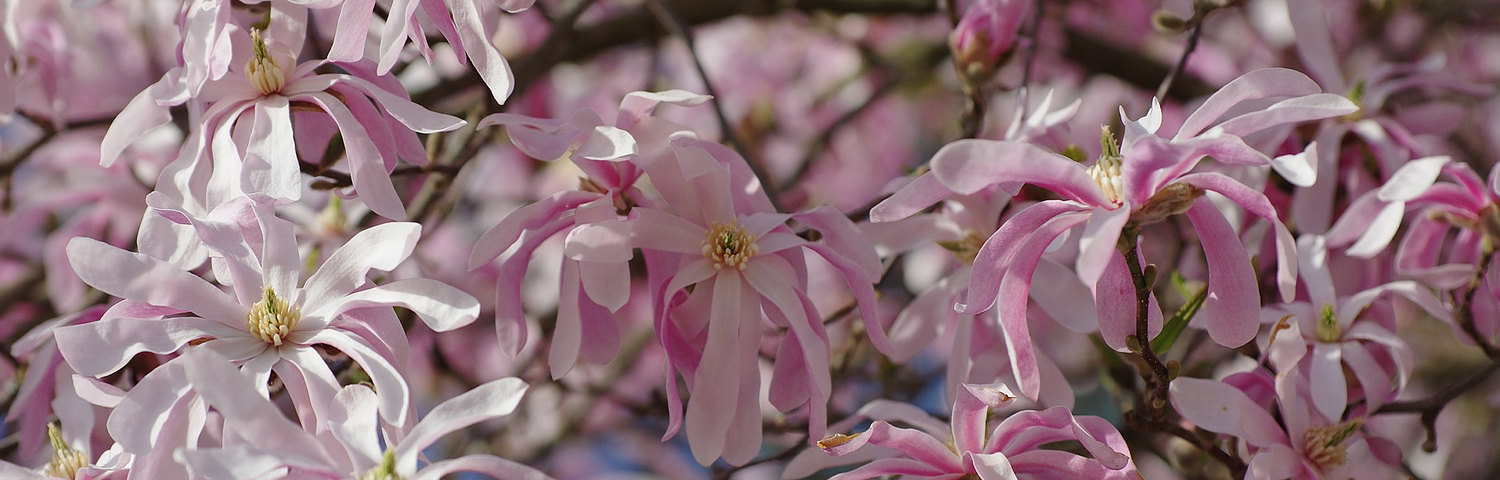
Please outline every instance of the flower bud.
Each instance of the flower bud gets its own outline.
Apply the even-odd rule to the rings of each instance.
[[[961,74],[968,80],[975,83],[986,80],[995,73],[1002,61],[1014,48],[1018,31],[1022,20],[1026,15],[1029,2],[1025,0],[977,0],[967,9],[950,36],[950,47]]]

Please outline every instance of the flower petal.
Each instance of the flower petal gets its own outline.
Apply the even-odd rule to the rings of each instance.
[[[390,271],[394,269],[409,257],[420,237],[421,227],[418,223],[394,222],[379,225],[360,231],[329,256],[304,284],[304,312],[314,313],[332,305],[369,281],[367,276],[371,270]]]
[[[948,144],[938,151],[931,161],[933,172],[942,182],[956,193],[972,194],[988,186],[1005,182],[1021,182],[1034,184],[1056,192],[1069,199],[1080,201],[1090,205],[1112,205],[1082,165],[1065,157],[1044,151],[1027,143],[966,139]]]
[[[417,457],[420,452],[444,435],[462,429],[479,422],[508,415],[516,409],[529,386],[523,381],[514,377],[506,377],[486,383],[443,402],[432,409],[394,448],[398,474],[408,477],[416,470]]]
[[[245,308],[231,301],[228,295],[201,278],[159,260],[140,254],[128,252],[93,239],[78,237],[69,242],[67,251],[74,270],[84,282],[110,295],[160,306],[179,308],[213,320],[224,321],[236,321],[244,318]]]
[[[1235,349],[1254,339],[1259,329],[1260,296],[1256,277],[1248,253],[1231,226],[1209,200],[1200,197],[1186,213],[1199,235],[1208,266],[1208,293],[1202,308],[1207,319],[1210,337],[1217,343]]]

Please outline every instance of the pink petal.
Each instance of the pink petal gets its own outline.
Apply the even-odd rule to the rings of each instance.
[[[557,221],[565,212],[585,203],[600,198],[598,194],[579,191],[563,191],[522,207],[510,213],[501,222],[484,233],[477,242],[469,258],[469,269],[474,269],[496,258],[510,248],[524,232],[539,229],[543,226]]]
[[[1359,107],[1342,95],[1331,93],[1319,93],[1283,100],[1265,108],[1241,115],[1219,124],[1209,131],[1209,135],[1219,133],[1242,137],[1250,135],[1272,127],[1346,115],[1358,111]]]
[[[873,207],[870,211],[869,217],[871,222],[887,222],[902,219],[918,213],[938,202],[951,197],[954,193],[940,181],[935,173],[929,171],[913,179],[890,196]]]
[[[59,349],[72,368],[82,375],[101,376],[117,371],[139,353],[148,352],[163,354],[174,352],[192,340],[205,337],[222,337],[241,336],[245,333],[215,321],[192,317],[175,317],[163,319],[109,318],[95,322],[61,328],[55,331]]]
[[[297,425],[287,420],[276,406],[251,387],[253,380],[233,367],[224,359],[199,349],[192,349],[183,354],[185,374],[195,392],[218,411],[233,428],[234,433],[248,444],[262,451],[273,453],[284,458],[296,458],[296,463],[328,465],[332,463],[324,449]]]
[[[1320,342],[1313,345],[1313,354],[1310,358],[1311,365],[1310,378],[1311,396],[1316,409],[1324,418],[1335,420],[1343,418],[1343,412],[1347,404],[1348,394],[1339,344],[1333,344]]]
[[[347,151],[346,160],[355,191],[363,202],[376,214],[394,220],[403,220],[406,216],[405,209],[391,182],[385,164],[384,156],[370,139],[366,130],[343,103],[327,93],[316,92],[297,96],[316,103],[333,118],[340,132]]]
[[[514,79],[508,63],[489,40],[491,30],[485,29],[477,3],[469,1],[446,1],[461,44],[473,66],[489,89],[495,102],[503,104],[514,90]]]
[[[290,105],[285,96],[273,95],[264,98],[256,103],[250,137],[242,170],[242,187],[246,192],[263,193],[278,200],[295,201],[300,198],[302,189],[300,168],[297,164],[296,147],[293,136]]]
[[[360,231],[330,255],[318,269],[305,281],[303,309],[308,313],[315,313],[329,307],[369,281],[367,277],[371,270],[390,271],[394,269],[409,257],[420,237],[421,225],[414,223],[394,222],[379,225]]]
[[[168,108],[158,104],[158,99],[165,97],[171,84],[165,75],[163,78],[139,93],[124,107],[111,123],[100,145],[100,166],[110,167],[124,150],[128,146],[140,138],[148,131],[157,126],[165,124],[172,119]]]
[[[1441,172],[1443,167],[1452,160],[1447,156],[1432,156],[1409,161],[1394,173],[1388,181],[1378,190],[1377,198],[1386,202],[1402,202],[1412,200],[1432,186]]]
[[[309,315],[325,315],[329,321],[344,313],[362,308],[400,306],[416,313],[429,327],[438,332],[450,331],[467,325],[475,320],[480,310],[479,302],[467,293],[436,280],[417,278],[400,280],[350,294]],[[297,331],[306,331],[299,323]]]
[[[369,375],[380,399],[380,412],[383,419],[395,425],[402,425],[406,423],[411,403],[409,388],[405,379],[389,359],[383,357],[361,338],[334,330],[321,330],[304,343],[327,345],[347,355]]]
[[[1076,205],[1058,201],[1045,201],[1026,208],[1013,216],[985,241],[976,256],[969,282],[969,291],[963,308],[955,308],[959,311],[969,313],[983,312],[993,306],[999,291],[1004,271],[1011,262],[1011,258],[1022,241],[1046,223],[1061,215],[1078,210]]]
[[[353,75],[337,75],[338,80],[356,87],[362,92],[372,97],[390,117],[394,118],[413,132],[426,134],[450,131],[460,128],[468,122],[449,115],[434,112],[409,100],[403,91],[398,95],[367,80]]]
[[[1263,447],[1279,444],[1290,444],[1281,426],[1271,417],[1269,413],[1238,389],[1218,381],[1180,376],[1170,384],[1171,403],[1182,414],[1183,418],[1208,431],[1241,437],[1254,446]]]
[[[407,478],[411,480],[438,480],[449,474],[456,472],[470,472],[479,473],[506,480],[550,480],[551,477],[529,466],[516,462],[491,455],[481,454],[473,454],[457,458],[434,462]]]
[[[1281,222],[1274,208],[1264,194],[1249,187],[1222,174],[1209,172],[1186,175],[1180,178],[1182,182],[1222,194],[1248,212],[1271,223],[1275,233],[1277,256],[1277,281],[1279,292],[1283,301],[1289,301],[1294,298],[1297,274],[1297,264],[1294,241],[1285,225]]]
[[[1292,26],[1296,34],[1296,46],[1301,63],[1318,82],[1330,89],[1339,89],[1349,87],[1339,68],[1343,63],[1335,52],[1324,11],[1317,2],[1288,2],[1287,7]]]
[[[1097,318],[1098,328],[1101,337],[1110,348],[1122,352],[1128,351],[1126,338],[1134,336],[1137,330],[1137,309],[1134,283],[1130,275],[1123,255],[1117,252],[1110,258],[1108,266],[1094,291],[1095,311],[1101,312]]]
[[[1298,96],[1315,94],[1321,91],[1320,87],[1305,75],[1293,70],[1282,68],[1266,68],[1249,72],[1231,81],[1212,95],[1184,121],[1174,140],[1181,140],[1196,136],[1240,102],[1251,99],[1281,96]]]
[[[1219,344],[1234,348],[1253,340],[1259,329],[1260,300],[1256,277],[1247,252],[1232,228],[1217,209],[1205,198],[1199,198],[1186,213],[1197,232],[1205,254],[1208,267],[1208,295],[1202,307],[1207,320],[1210,337]]]
[[[1121,208],[1113,210],[1096,209],[1089,216],[1079,243],[1080,252],[1078,256],[1076,270],[1084,285],[1093,290],[1112,256],[1118,255],[1117,246],[1123,228],[1129,219],[1131,213],[1128,209]]]
[[[1061,215],[1044,224],[1019,247],[1010,266],[1005,272],[999,291],[999,318],[1012,370],[1022,394],[1030,399],[1036,399],[1040,391],[1040,377],[1032,338],[1029,332],[1027,309],[1027,300],[1032,281],[1032,275],[1045,249],[1060,234],[1087,219],[1084,215]]]
[[[714,276],[712,311],[709,321],[707,341],[702,351],[712,353],[704,356],[695,373],[692,385],[691,400],[687,406],[685,419],[688,438],[695,459],[702,465],[708,465],[722,455],[740,385],[739,376],[744,374],[737,366],[735,356],[741,324],[748,322],[758,322],[759,318],[741,318],[741,298],[740,277],[736,272]],[[707,287],[699,283],[699,288]]]
[[[470,426],[479,422],[508,415],[515,410],[529,386],[517,377],[506,377],[486,383],[443,402],[435,407],[394,447],[397,472],[408,478],[416,469],[417,457],[419,453],[444,435]]]
[[[955,193],[972,194],[990,185],[1006,182],[1021,182],[1034,184],[1060,194],[1069,199],[1077,200],[1090,205],[1107,205],[1111,204],[1082,166],[1068,158],[1041,150],[1029,144],[1011,142],[965,139],[948,144],[936,153],[931,162],[934,174]]]
[[[697,94],[683,90],[674,89],[658,92],[647,92],[639,91],[626,94],[620,104],[620,109],[615,122],[615,126],[626,129],[632,129],[642,118],[651,114],[657,106],[663,103],[682,106],[695,106],[706,102],[713,97]]]
[[[336,62],[352,62],[360,60],[364,57],[365,48],[369,26],[373,18],[373,11],[375,0],[345,0],[342,4],[339,14],[333,43],[329,50],[327,59]]]
[[[630,221],[634,224],[631,230],[633,244],[643,249],[691,254],[701,254],[707,231],[705,227],[690,222],[681,217],[650,208],[636,208],[631,212],[637,217]]]
[[[976,472],[981,480],[1017,480],[1018,478],[1007,457],[1002,453],[976,453],[970,455]]]
[[[581,261],[608,263],[626,263],[633,257],[631,240],[633,223],[610,220],[604,222],[580,225],[570,231],[565,239],[564,253],[569,259]]]
[[[244,308],[228,299],[227,295],[203,279],[156,259],[135,253],[131,253],[92,239],[78,237],[69,242],[67,252],[75,271],[84,282],[110,295],[160,306],[168,306],[189,311],[206,318],[222,321],[231,321],[244,318]]]

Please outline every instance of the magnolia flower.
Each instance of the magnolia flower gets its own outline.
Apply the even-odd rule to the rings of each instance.
[[[185,144],[178,161],[163,173],[164,183],[180,185],[176,197],[190,196],[208,210],[241,194],[260,193],[284,202],[299,200],[302,190],[302,168],[293,127],[293,112],[321,112],[327,117],[296,115],[298,122],[332,122],[342,140],[349,161],[345,164],[355,191],[372,211],[387,218],[404,219],[406,211],[388,177],[398,157],[419,166],[428,163],[427,153],[415,134],[454,130],[465,123],[460,119],[426,110],[407,99],[403,87],[392,78],[375,76],[367,64],[355,63],[338,65],[350,73],[317,73],[326,62],[294,62],[303,37],[298,16],[273,7],[272,29],[264,33],[253,29],[246,35],[234,25],[225,26],[232,55],[217,60],[229,63],[229,74],[207,83],[194,99],[207,105]],[[101,165],[109,166],[123,149],[143,132],[169,120],[160,92],[154,87],[141,93],[120,113],[103,140]],[[195,203],[185,198],[174,198],[178,203]]]
[[[153,305],[153,316],[108,311],[100,321],[57,330],[57,344],[70,365],[82,375],[101,376],[117,371],[138,352],[173,353],[190,343],[228,358],[259,382],[262,397],[271,372],[276,372],[293,395],[299,411],[313,419],[327,414],[320,412],[339,385],[314,345],[325,345],[346,354],[369,374],[380,393],[382,417],[396,425],[406,425],[410,400],[401,370],[406,356],[405,334],[390,308],[397,305],[417,313],[434,331],[452,330],[472,322],[478,313],[478,301],[451,286],[427,279],[398,280],[366,289],[370,270],[391,271],[412,253],[421,227],[411,223],[389,223],[370,228],[354,236],[301,283],[302,266],[290,223],[275,217],[267,204],[246,198],[220,208],[239,210],[225,221],[190,219],[208,248],[216,253],[216,272],[233,287],[229,293],[191,273],[149,256],[132,253],[89,239],[75,238],[67,248],[75,271],[88,285],[137,305]]]
[[[385,10],[385,20],[379,43],[377,72],[382,75],[389,73],[397,61],[407,40],[413,40],[430,63],[433,57],[424,30],[417,14],[419,5],[425,15],[421,17],[435,27],[452,47],[461,63],[471,62],[496,102],[503,104],[512,92],[514,79],[508,63],[491,41],[496,32],[484,26],[483,3],[475,0],[393,0]],[[364,58],[367,35],[377,7],[373,0],[332,0],[341,6],[333,44],[328,52],[330,61],[353,62]],[[507,12],[514,13],[526,10],[535,0],[499,0],[496,4]],[[312,3],[329,3],[316,0],[303,0]]]
[[[769,320],[789,330],[779,346],[770,389],[770,404],[786,411],[807,403],[811,436],[818,437],[826,426],[826,405],[832,392],[827,334],[807,295],[805,255],[810,250],[829,262],[849,286],[874,345],[885,352],[892,351],[876,315],[873,283],[880,273],[879,259],[847,218],[829,207],[794,215],[775,213],[743,159],[722,145],[702,141],[686,132],[672,136],[672,155],[644,156],[636,159],[663,198],[658,208],[636,207],[626,222],[592,224],[572,234],[577,259],[628,257],[631,246],[643,249],[656,308],[656,332],[670,359],[668,397],[671,420],[667,435],[672,436],[684,422],[695,459],[706,466],[719,456],[736,465],[749,461],[758,452],[761,440],[759,392],[761,383],[758,354]],[[793,218],[821,232],[822,242],[810,242],[796,235],[784,223]],[[692,398],[683,417],[675,383],[679,369],[686,379]]]
[[[55,424],[48,424],[46,436],[52,448],[53,452],[49,460],[39,471],[27,469],[5,461],[0,461],[0,476],[12,480],[108,480],[125,479],[131,472],[130,467],[133,457],[114,449],[108,450],[96,458],[90,454],[86,442],[70,442]],[[92,425],[79,425],[87,428]]]
[[[1349,400],[1346,371],[1351,372],[1363,391],[1366,408],[1374,411],[1404,389],[1415,360],[1409,345],[1392,331],[1393,325],[1384,325],[1364,315],[1369,306],[1381,296],[1390,293],[1406,297],[1435,317],[1453,324],[1451,315],[1438,298],[1421,285],[1411,281],[1391,282],[1344,297],[1336,296],[1333,278],[1328,268],[1326,246],[1322,237],[1309,235],[1299,240],[1298,249],[1300,271],[1309,295],[1309,300],[1267,307],[1266,317],[1290,316],[1294,323],[1279,323],[1272,336],[1273,348],[1286,352],[1272,358],[1272,363],[1282,372],[1302,367],[1310,382],[1310,395],[1314,406],[1324,418],[1341,418]],[[1386,358],[1394,368],[1386,367]]]
[[[1278,258],[1278,285],[1283,299],[1293,297],[1296,274],[1292,237],[1264,195],[1221,173],[1188,173],[1206,154],[1224,163],[1271,166],[1295,181],[1306,180],[1309,166],[1295,155],[1272,160],[1249,146],[1239,137],[1289,123],[1351,113],[1355,107],[1338,95],[1310,93],[1306,76],[1285,69],[1266,69],[1245,74],[1213,95],[1187,119],[1171,140],[1158,135],[1163,118],[1155,101],[1147,115],[1133,122],[1123,117],[1126,134],[1119,145],[1106,130],[1101,157],[1090,167],[1022,142],[961,139],[940,149],[930,162],[940,187],[929,182],[928,191],[970,194],[995,185],[1030,183],[1056,192],[1064,199],[1039,202],[1012,216],[978,249],[966,301],[955,306],[960,312],[979,313],[999,303],[1001,325],[1011,346],[1012,366],[1023,395],[1035,399],[1040,390],[1038,367],[1027,324],[1027,296],[1042,253],[1060,234],[1083,225],[1076,271],[1095,298],[1101,336],[1111,348],[1127,350],[1126,338],[1136,333],[1135,288],[1117,244],[1122,233],[1179,214],[1186,214],[1198,232],[1209,266],[1208,297],[1203,308],[1211,337],[1222,345],[1239,346],[1253,339],[1258,329],[1259,291],[1246,249],[1219,209],[1202,196],[1206,190],[1216,192],[1274,226]],[[1292,96],[1265,109],[1247,113],[1213,124],[1228,111],[1247,99]],[[890,198],[892,212],[912,212],[914,204],[930,204],[931,194]],[[1160,311],[1154,306],[1149,309],[1149,334],[1160,328]]]
[[[254,379],[235,369],[225,359],[205,350],[194,350],[184,355],[187,360],[186,376],[193,389],[224,419],[224,431],[235,437],[219,448],[181,447],[173,455],[198,477],[232,480],[290,478],[435,480],[453,472],[477,472],[503,479],[541,480],[551,478],[529,467],[491,455],[477,454],[433,462],[418,469],[418,456],[440,437],[482,421],[507,416],[516,409],[528,386],[513,376],[489,382],[438,404],[409,430],[400,430],[382,438],[376,413],[376,395],[363,385],[346,386],[332,400],[332,414],[318,429],[332,435],[315,435],[284,417],[275,405],[254,392]]]
[[[523,152],[536,159],[550,161],[567,157],[584,172],[577,190],[563,191],[517,209],[481,236],[469,257],[471,270],[504,255],[500,268],[503,276],[497,292],[496,327],[501,347],[514,356],[526,342],[525,319],[521,301],[522,279],[536,248],[547,239],[566,232],[570,240],[577,226],[616,220],[635,205],[650,202],[635,186],[643,172],[629,160],[644,150],[652,155],[667,147],[667,134],[687,128],[648,116],[661,104],[692,106],[706,102],[709,97],[678,90],[661,92],[635,92],[625,95],[613,125],[608,125],[593,111],[581,110],[561,119],[547,120],[505,113],[487,116],[479,126],[505,125],[511,141]],[[629,257],[581,260],[569,255],[563,262],[559,317],[549,352],[549,365],[555,378],[567,374],[580,354],[600,363],[608,362],[619,348],[618,328],[610,316],[628,302],[630,289]]]
[[[1246,478],[1261,480],[1297,479],[1302,480],[1360,478],[1405,478],[1389,465],[1387,441],[1363,434],[1363,418],[1339,421],[1340,416],[1330,419],[1319,414],[1299,388],[1300,375],[1284,373],[1276,388],[1276,400],[1282,422],[1278,422],[1263,404],[1254,400],[1243,391],[1227,383],[1206,379],[1183,377],[1175,379],[1170,386],[1172,404],[1182,417],[1204,430],[1234,436],[1242,440],[1251,454]],[[1267,382],[1266,375],[1242,374],[1237,377],[1226,378],[1226,382],[1257,384]]]
[[[872,445],[893,449],[900,457],[880,458],[853,470],[833,476],[833,480],[856,480],[898,475],[906,479],[949,479],[975,475],[984,480],[1065,478],[1122,479],[1139,478],[1123,438],[1115,428],[1102,418],[1089,416],[1075,417],[1066,407],[1055,407],[1040,411],[1024,411],[1011,414],[990,431],[988,426],[989,410],[1000,410],[1015,400],[1007,386],[965,384],[955,399],[952,411],[951,430],[927,417],[916,408],[893,410],[862,432],[847,435],[837,434],[818,440],[817,445],[830,455],[843,456]],[[1077,440],[1092,458],[1065,451],[1042,449],[1043,444]],[[897,420],[916,425],[918,429],[898,427],[888,423]]]

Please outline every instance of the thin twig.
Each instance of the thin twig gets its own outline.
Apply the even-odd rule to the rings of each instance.
[[[1156,92],[1157,99],[1166,98],[1167,93],[1171,88],[1174,82],[1184,69],[1189,57],[1197,47],[1203,29],[1204,19],[1209,12],[1202,12],[1193,16],[1193,26],[1183,51],[1181,55],[1163,80]]]

